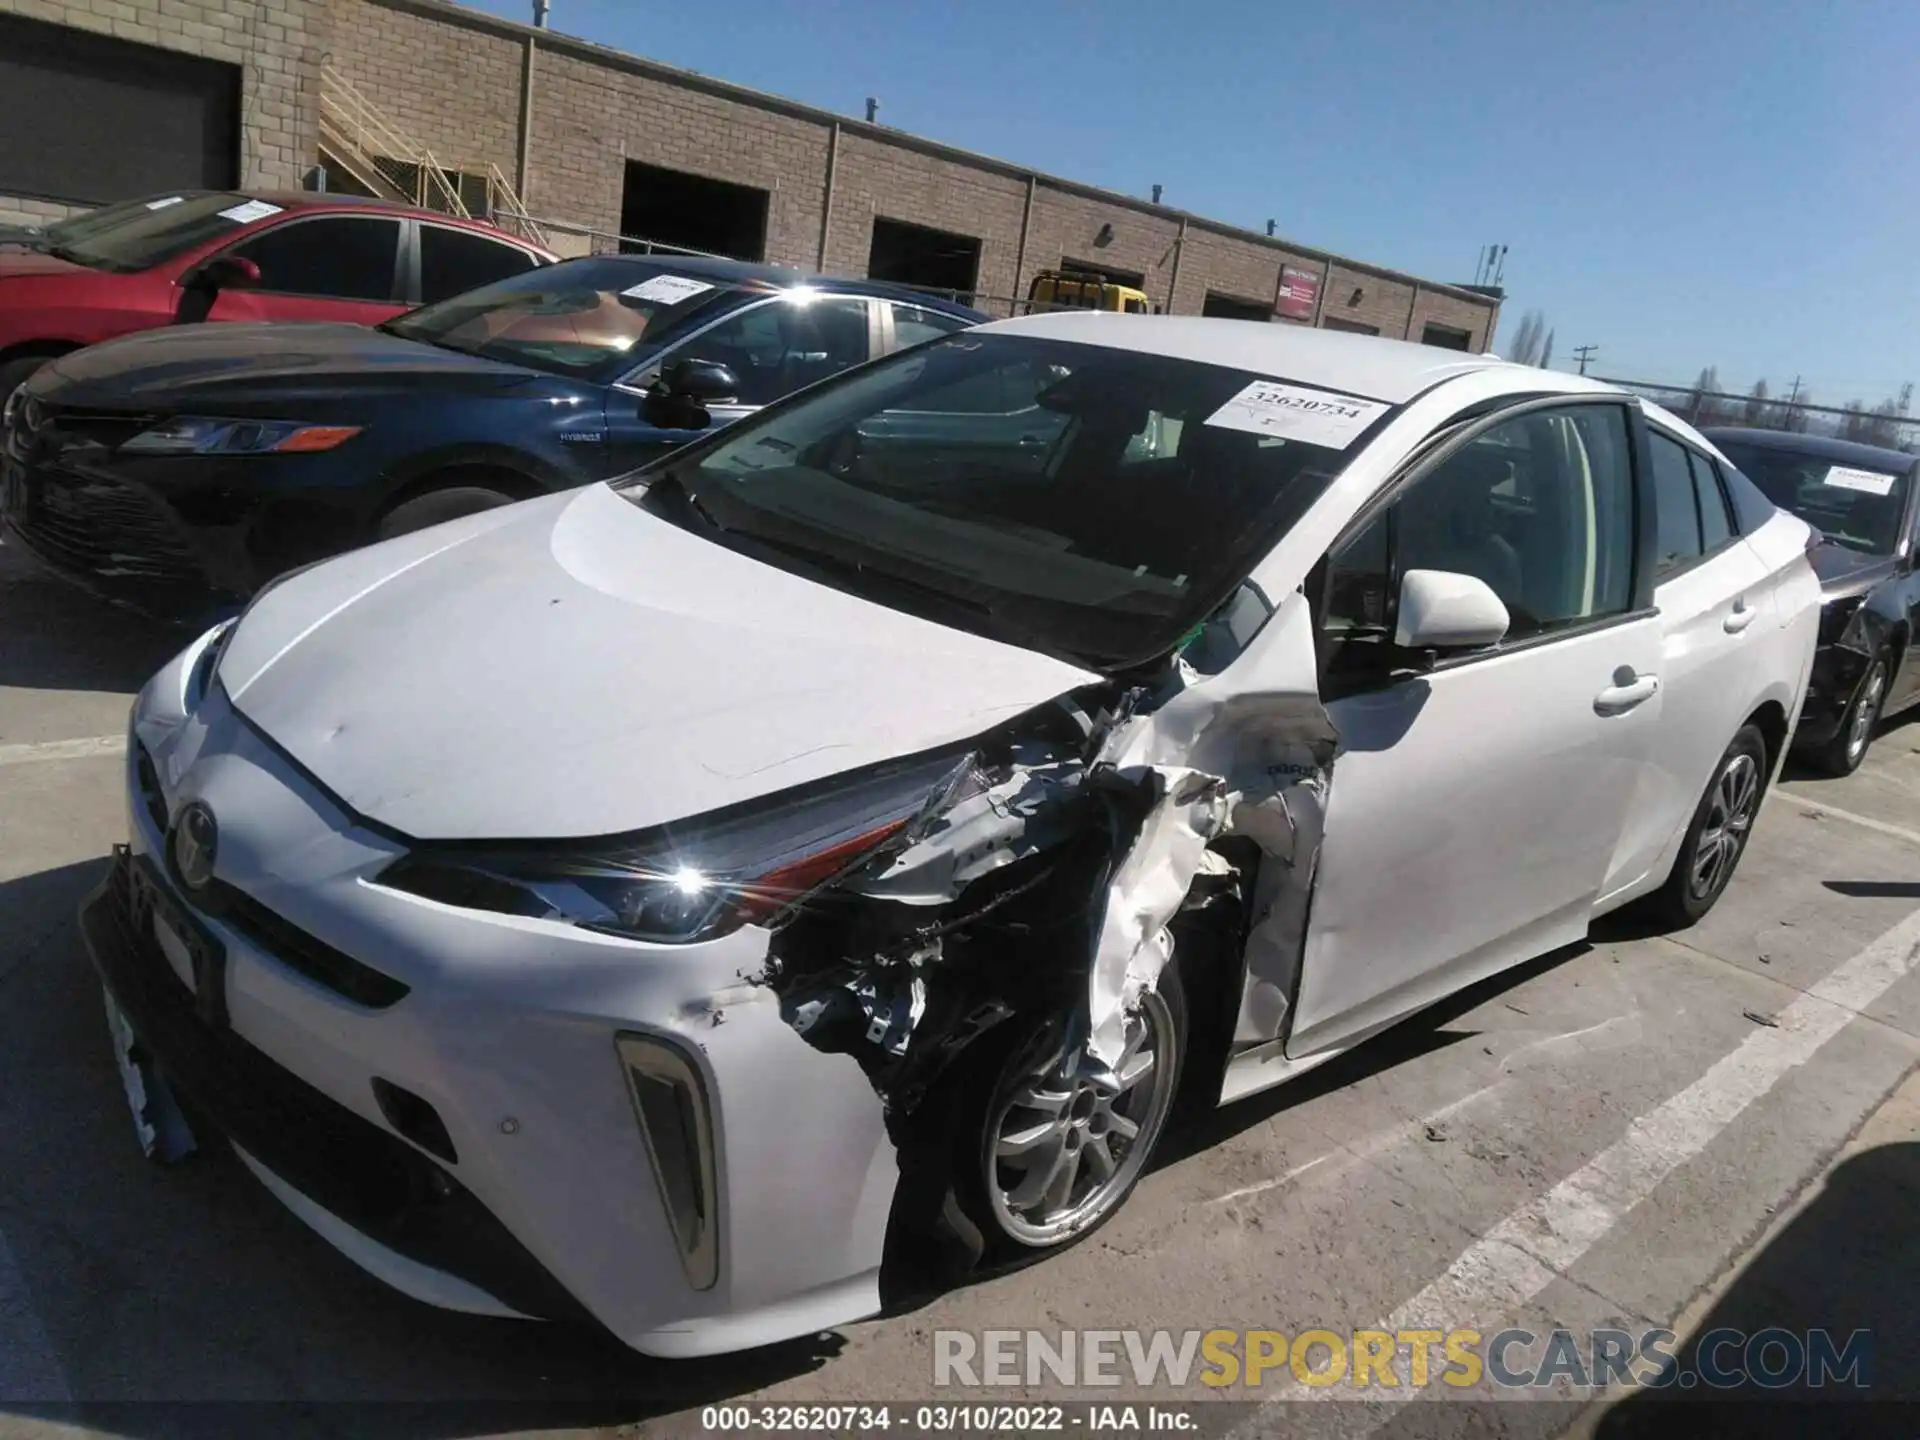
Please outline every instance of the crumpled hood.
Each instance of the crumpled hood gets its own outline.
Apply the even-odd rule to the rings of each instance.
[[[295,402],[336,405],[347,388],[355,398],[385,390],[417,395],[422,390],[493,390],[541,378],[526,368],[433,347],[356,324],[219,323],[153,329],[74,352],[55,361],[43,393],[67,404],[178,409]]]
[[[647,514],[602,484],[497,510],[350,553],[281,583],[261,597],[232,638],[219,673],[237,708],[354,811],[418,839],[584,838],[646,828],[886,760],[961,741],[1097,677],[1065,663],[879,606],[737,554]]]

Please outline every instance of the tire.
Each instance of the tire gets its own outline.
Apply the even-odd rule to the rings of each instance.
[[[376,539],[384,540],[411,533],[459,518],[516,503],[516,497],[491,488],[456,485],[422,494],[399,504],[382,517],[376,529]]]
[[[965,1087],[952,1133],[951,1198],[982,1240],[982,1259],[989,1264],[1029,1259],[1066,1249],[1097,1231],[1123,1207],[1163,1138],[1178,1095],[1188,1044],[1188,1011],[1177,963],[1169,963],[1129,1024],[1129,1059],[1119,1069],[1147,1054],[1152,1061],[1130,1086],[1111,1096],[1102,1085],[1109,1075],[1079,1047],[1062,1063],[1063,1027],[1058,1017],[1017,1027],[983,1056]]]
[[[1661,889],[1649,896],[1649,911],[1672,928],[1685,928],[1703,919],[1724,892],[1738,866],[1769,781],[1766,741],[1756,726],[1743,725],[1720,760],[1690,822],[1671,873]]]
[[[4,405],[7,398],[40,368],[56,357],[48,355],[27,355],[0,364],[0,406]]]
[[[1813,756],[1821,771],[1836,777],[1849,775],[1859,768],[1867,752],[1885,700],[1887,684],[1891,671],[1888,654],[1883,653],[1876,657],[1853,697],[1834,737]]]

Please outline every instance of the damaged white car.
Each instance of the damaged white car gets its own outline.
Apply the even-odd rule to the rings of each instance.
[[[137,700],[128,768],[132,839],[82,913],[145,1144],[164,1157],[217,1133],[314,1229],[369,1271],[423,1301],[483,1314],[591,1318],[644,1353],[686,1357],[772,1342],[873,1314],[924,1284],[1080,1239],[1122,1205],[1186,1095],[1221,1104],[1297,1074],[1466,984],[1582,937],[1594,916],[1642,896],[1685,924],[1723,893],[1792,731],[1814,651],[1821,590],[1805,556],[1808,534],[1674,417],[1591,381],[1393,342],[1247,322],[1069,314],[986,325],[848,372],[622,481],[530,501],[358,551],[286,578],[170,664]]]

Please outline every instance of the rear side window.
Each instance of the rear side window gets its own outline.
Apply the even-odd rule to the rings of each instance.
[[[428,224],[420,226],[421,302],[434,303],[531,270],[537,265],[533,257],[518,248],[472,232]]]
[[[1688,455],[1694,472],[1695,490],[1702,531],[1703,553],[1711,554],[1730,541],[1734,533],[1725,495],[1712,462],[1697,452],[1689,451]]]
[[[1654,431],[1650,436],[1655,511],[1657,519],[1656,578],[1692,563],[1703,554],[1701,526],[1688,453],[1681,445]]]
[[[892,303],[896,347],[904,348],[953,333],[968,326],[966,322],[960,318],[910,305]]]
[[[284,294],[366,301],[392,301],[400,225],[397,219],[354,216],[330,216],[280,225],[236,246],[231,253],[253,261],[261,271],[259,290]]]

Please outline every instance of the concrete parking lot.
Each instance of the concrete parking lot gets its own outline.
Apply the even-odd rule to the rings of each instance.
[[[935,1329],[1479,1329],[1662,1325],[1737,1300],[1743,1327],[1875,1329],[1874,1393],[1920,1393],[1911,1229],[1920,1193],[1920,1105],[1884,1109],[1920,1056],[1920,723],[1887,727],[1862,771],[1843,782],[1794,776],[1769,800],[1732,890],[1702,925],[1668,937],[1611,921],[1583,948],[1541,959],[1289,1086],[1224,1111],[1148,1176],[1126,1211],[1088,1243],[1046,1264],[983,1282],[905,1314],[751,1355],[678,1365],[645,1360],[594,1334],[454,1316],[420,1307],[360,1275],[221,1154],[158,1168],[136,1148],[73,913],[124,828],[117,749],[130,695],[180,638],[77,596],[0,546],[0,1437],[97,1432],[143,1437],[265,1433],[442,1436],[698,1427],[690,1413],[715,1400],[914,1400],[932,1396]],[[1248,1434],[1293,1428],[1304,1411],[1340,1411],[1339,1429],[1413,1433],[1471,1428],[1459,1406],[1312,1405],[1305,1390],[1226,1390]],[[1471,1419],[1477,1434],[1643,1433],[1632,1405],[1600,1414],[1567,1404],[1493,1405]]]

